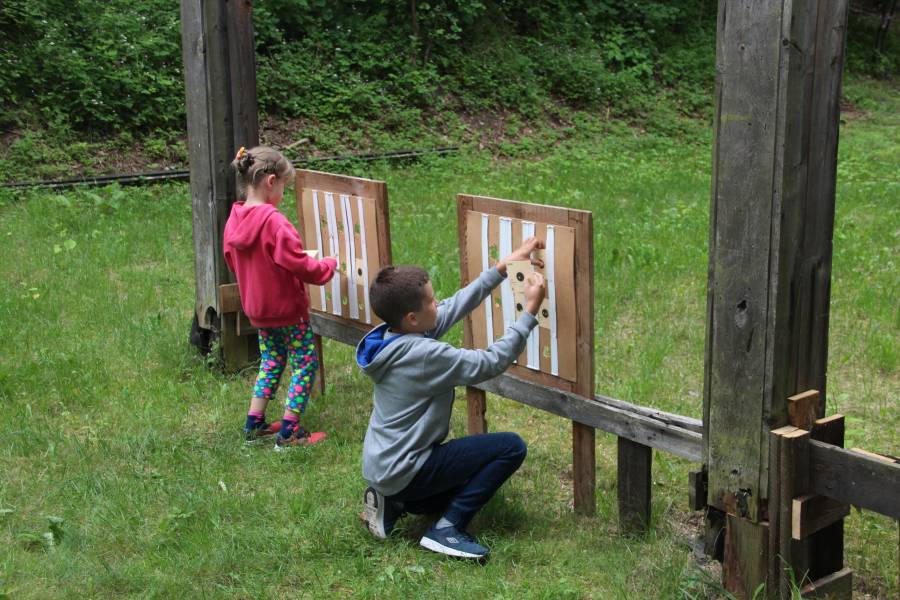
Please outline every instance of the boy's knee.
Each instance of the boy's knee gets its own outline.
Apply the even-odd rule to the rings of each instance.
[[[527,454],[527,444],[518,433],[507,433],[508,439],[509,449],[508,451],[511,456],[517,457],[523,461]]]

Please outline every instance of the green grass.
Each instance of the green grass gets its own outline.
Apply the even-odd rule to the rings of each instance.
[[[626,538],[617,533],[615,438],[598,432],[596,517],[572,515],[570,425],[562,419],[492,396],[488,412],[490,429],[519,431],[530,445],[527,463],[476,520],[473,528],[495,555],[484,568],[444,559],[416,547],[425,522],[410,518],[396,539],[381,543],[367,535],[357,521],[363,485],[359,472],[361,443],[370,410],[371,385],[353,365],[351,348],[327,342],[328,394],[311,405],[306,422],[331,436],[323,446],[278,455],[266,447],[245,447],[238,437],[254,372],[224,375],[210,369],[186,342],[194,294],[190,197],[186,185],[63,193],[33,192],[0,195],[0,275],[6,291],[0,298],[0,427],[6,442],[0,446],[0,598],[113,597],[496,597],[503,598],[718,597],[716,579],[692,565],[688,545],[699,519],[686,508],[688,462],[658,452],[654,455],[653,528],[644,538]],[[496,160],[475,153],[403,167],[371,166],[355,171],[389,182],[394,259],[428,266],[439,295],[451,294],[459,284],[454,194],[464,192],[586,208],[594,213],[597,390],[612,396],[697,417],[701,414],[709,188],[709,139],[701,135],[689,142],[609,126],[580,141],[563,144],[539,159]],[[829,355],[829,411],[848,415],[848,444],[899,455],[900,320],[897,302],[900,223],[900,101],[895,86],[850,81],[844,92],[863,113],[848,116],[841,133]],[[897,523],[855,510],[848,520],[846,561],[854,569],[857,591],[885,598],[897,595]],[[454,411],[452,434],[466,431],[463,402]],[[48,547],[49,516],[65,519]]]

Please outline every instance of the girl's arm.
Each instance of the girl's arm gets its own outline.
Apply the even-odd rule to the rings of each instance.
[[[291,272],[302,282],[320,286],[332,279],[338,262],[332,257],[327,257],[320,260],[311,257],[303,251],[303,245],[299,235],[291,224],[286,221],[276,231],[273,259],[276,264]]]

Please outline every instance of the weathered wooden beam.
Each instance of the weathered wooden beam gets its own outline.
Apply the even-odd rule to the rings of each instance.
[[[802,540],[844,518],[850,514],[850,506],[826,497],[813,494],[805,494],[793,499],[791,526],[792,537],[796,540]]]
[[[625,533],[643,533],[648,529],[651,517],[652,457],[652,448],[637,443],[620,436],[617,440],[617,451],[618,509],[620,530]]]
[[[240,311],[242,307],[239,292],[238,284],[234,283],[218,285],[218,305],[220,314],[233,313]]]
[[[475,386],[487,391],[508,398],[633,441],[696,462],[701,460],[702,437],[700,433],[677,427],[621,406],[616,407],[595,399],[584,398],[576,394],[542,386],[507,375],[502,375]]]
[[[842,519],[824,527],[810,536],[809,541],[809,578],[815,580],[840,570],[844,567],[844,523]],[[816,440],[843,447],[845,431],[845,420],[843,415],[836,414],[831,416],[815,420],[810,433],[811,440]],[[820,495],[816,498],[825,498]]]
[[[800,595],[803,598],[827,600],[849,600],[852,596],[852,570],[848,568],[844,568],[839,571],[833,573],[808,584],[801,588]]]
[[[708,310],[704,399],[705,448],[709,477],[709,503],[719,508],[759,521],[768,496],[768,429],[788,423],[787,396],[813,387],[823,395],[818,411],[824,407],[836,162],[837,158],[838,105],[847,1],[819,2],[812,0],[719,1],[714,158],[710,216]]]
[[[900,520],[900,464],[883,458],[879,458],[845,449],[811,439],[809,446],[809,461],[810,471],[809,492],[827,496],[838,501],[876,512]]]

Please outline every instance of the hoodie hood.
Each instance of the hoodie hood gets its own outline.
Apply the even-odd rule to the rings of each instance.
[[[244,202],[235,202],[232,206],[231,215],[228,222],[229,230],[229,242],[235,249],[242,250],[249,248],[255,243],[269,218],[277,212],[277,208],[270,204],[262,204],[246,206]]]
[[[392,334],[386,339],[385,335],[388,329],[388,325],[384,323],[371,330],[357,345],[356,359],[359,367],[376,382],[380,381],[384,375],[385,369],[392,363],[392,356],[396,354],[394,350],[403,344],[393,344],[397,341],[422,336],[415,334]],[[392,351],[384,351],[390,346],[392,347]]]

